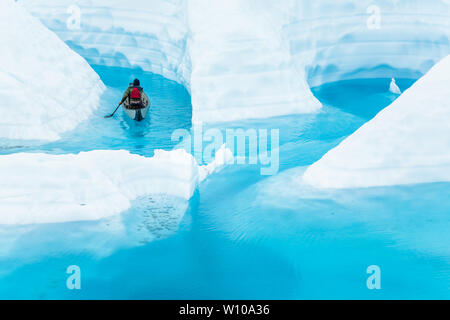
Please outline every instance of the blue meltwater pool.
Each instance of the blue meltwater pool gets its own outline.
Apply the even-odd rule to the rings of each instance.
[[[293,182],[310,165],[392,102],[397,96],[388,91],[390,79],[364,79],[331,83],[313,89],[314,94],[325,106],[320,113],[232,123],[215,126],[222,131],[228,128],[279,129],[279,169],[277,174],[269,176],[261,175],[259,166],[247,164],[229,166],[220,172],[210,176],[200,186],[190,201],[167,196],[150,195],[137,199],[130,210],[114,217],[97,221],[15,226],[0,226],[0,299],[315,299],[434,299],[450,299],[450,183],[438,183],[332,191],[323,191]],[[94,67],[108,88],[94,117],[56,142],[26,145],[11,145],[0,150],[0,154],[23,152],[40,152],[58,154],[104,149],[123,149],[148,157],[153,156],[155,149],[173,150],[177,143],[170,138],[175,129],[192,129],[190,95],[181,85],[156,75],[135,70],[101,67]],[[127,85],[135,77],[139,77],[152,102],[150,117],[141,123],[133,123],[120,111],[112,120],[102,118],[113,111]],[[81,290],[67,290],[67,268],[72,265],[79,266],[82,275]],[[376,265],[381,271],[381,290],[369,290],[367,268]],[[398,79],[397,83],[403,91],[415,80]]]

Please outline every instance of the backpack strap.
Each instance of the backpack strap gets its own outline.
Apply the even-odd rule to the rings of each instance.
[[[130,84],[129,89],[132,89],[130,90],[129,90],[128,97],[130,103],[131,100],[131,94],[134,87],[132,84]]]

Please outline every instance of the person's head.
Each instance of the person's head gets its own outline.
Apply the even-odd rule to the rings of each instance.
[[[133,85],[136,86],[140,86],[140,82],[139,79],[135,79],[133,82]]]

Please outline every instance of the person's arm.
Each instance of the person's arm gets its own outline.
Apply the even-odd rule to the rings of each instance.
[[[126,90],[120,103],[118,104],[121,105],[122,105],[128,97],[130,93],[131,89],[130,88],[126,88],[128,89]]]

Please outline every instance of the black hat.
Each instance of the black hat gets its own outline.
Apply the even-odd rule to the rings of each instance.
[[[133,85],[136,86],[140,86],[140,82],[139,79],[135,79],[133,82]]]

